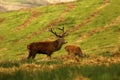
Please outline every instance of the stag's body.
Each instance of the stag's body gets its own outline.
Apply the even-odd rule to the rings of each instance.
[[[63,29],[59,29],[63,31],[62,35],[59,35],[51,29],[50,31],[56,36],[58,37],[58,39],[54,41],[50,41],[40,42],[35,42],[31,43],[28,45],[27,46],[27,47],[29,51],[28,59],[32,57],[32,58],[36,58],[35,57],[37,53],[41,54],[45,54],[49,57],[52,57],[50,56],[54,53],[53,52],[60,50],[63,44],[67,43],[66,42],[64,39],[64,37],[66,33],[65,31],[64,33],[64,27]]]
[[[30,57],[35,58],[35,57],[37,53],[41,54],[45,54],[49,57],[51,57],[52,53],[56,51],[60,50],[60,48],[61,48],[64,43],[65,45],[65,42],[63,38],[61,38],[54,41],[42,42],[34,42],[28,45],[27,47],[29,51],[29,53],[28,60]]]
[[[68,53],[68,55],[79,56],[79,57],[83,57],[83,55],[82,51],[79,46],[73,45],[69,45],[65,46],[65,49]]]

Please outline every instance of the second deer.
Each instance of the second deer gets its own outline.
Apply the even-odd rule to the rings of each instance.
[[[68,55],[79,56],[79,57],[83,57],[83,55],[82,51],[80,47],[75,45],[68,45],[64,47],[66,48],[65,49],[68,53]]]

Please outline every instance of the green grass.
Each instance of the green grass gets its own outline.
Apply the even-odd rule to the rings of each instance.
[[[120,78],[120,69],[119,71],[120,64],[114,64],[116,65],[104,66],[106,65],[96,66],[97,65],[91,66],[86,65],[84,66],[69,65],[58,67],[57,69],[49,70],[46,69],[45,71],[38,70],[36,71],[25,71],[20,69],[14,72],[12,73],[14,74],[1,74],[0,77],[1,80],[21,80],[19,79],[26,80],[40,80],[38,79],[45,80],[71,80],[80,79],[80,78],[84,80],[84,79],[97,80],[95,79],[100,80],[119,80]]]
[[[76,25],[77,24],[79,24],[91,14],[97,7],[102,5],[103,4],[103,0],[98,1],[96,0],[90,0],[92,1],[87,0],[85,1],[80,1],[76,2],[75,6],[76,4],[76,6],[71,12],[66,15],[68,16],[65,16],[66,20],[66,21],[59,23],[58,26],[63,26],[63,25],[68,29],[69,29]]]
[[[12,12],[0,13],[0,18],[3,18],[5,20],[2,23],[0,23],[0,32],[3,33],[2,35],[5,35],[5,36],[9,34],[6,34],[6,33],[9,33],[10,34],[11,32],[10,32],[12,29],[16,28],[17,26],[20,26],[28,17],[30,17],[31,12],[28,11],[12,11]],[[12,32],[12,33],[14,33]]]
[[[120,7],[119,6],[120,2],[118,0],[118,3],[112,3],[112,1],[109,1],[111,2],[111,3],[103,9],[100,11],[99,15],[98,15],[89,23],[84,26],[83,26],[75,32],[80,34],[81,34],[81,35],[91,31],[99,27],[103,27],[105,25],[111,23],[111,21],[112,21],[117,17],[118,17],[120,13],[119,9]],[[113,1],[113,2],[117,2],[115,1]]]
[[[85,49],[89,49],[89,46],[91,46],[91,48],[94,47],[99,48],[100,47],[104,47],[104,46],[118,44],[119,43],[118,39],[119,41],[119,31],[115,31],[120,29],[120,27],[118,25],[116,26],[114,26],[107,29],[106,30],[99,33],[97,33],[92,36],[91,36],[85,40],[81,43],[82,45]]]

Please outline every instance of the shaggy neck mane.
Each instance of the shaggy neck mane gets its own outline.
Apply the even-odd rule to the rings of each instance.
[[[63,44],[58,40],[57,39],[54,43],[56,50],[60,50],[60,48],[61,48]]]

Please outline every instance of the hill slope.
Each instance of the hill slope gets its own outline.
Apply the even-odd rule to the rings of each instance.
[[[115,46],[117,46],[120,42],[120,34],[119,36],[120,30],[119,32],[120,26],[119,28],[120,22],[120,15],[119,7],[120,1],[113,0],[107,1],[109,0],[99,0],[101,1],[94,0],[88,1],[90,0],[84,0],[86,1],[81,1],[57,5],[53,5],[41,7],[34,8],[32,9],[15,11],[3,13],[0,13],[0,54],[1,56],[5,56],[6,54],[6,58],[10,57],[14,57],[19,54],[23,55],[26,54],[26,45],[34,41],[40,41],[49,40],[52,35],[48,30],[51,27],[55,28],[64,26],[66,30],[67,30],[69,34],[70,35],[66,37],[66,39],[69,43],[67,44],[75,44],[80,45],[83,51],[87,54],[99,54],[107,52],[107,51],[111,53],[111,52]],[[60,53],[65,53],[63,49]],[[111,48],[112,50],[109,49]]]
[[[21,80],[19,79],[26,80],[40,80],[38,79],[47,80],[102,80],[120,80],[120,68],[119,70],[120,64],[120,23],[120,1],[118,0],[80,0],[80,1],[68,3],[58,4],[51,5],[38,7],[30,9],[23,9],[16,11],[11,11],[4,13],[0,13],[0,80]],[[49,31],[49,29],[52,28],[57,32],[57,28],[62,28],[60,27],[65,27],[65,29],[69,35],[65,37],[66,41],[68,41],[68,43],[63,46],[61,50],[54,53],[51,60],[45,60],[44,57],[46,56],[41,54],[36,56],[35,60],[27,60],[28,52],[26,45],[32,42],[43,41],[54,40],[57,38],[54,36]],[[70,44],[72,44],[80,46],[85,56],[81,59],[81,58],[66,56],[67,52],[65,52],[64,47],[65,46]]]

